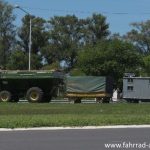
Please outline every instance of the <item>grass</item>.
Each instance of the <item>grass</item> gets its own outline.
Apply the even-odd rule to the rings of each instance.
[[[39,127],[44,126],[48,127],[55,126],[89,126],[112,125],[119,125],[146,124],[150,124],[150,103],[138,104],[128,104],[124,103],[116,104],[40,104],[20,103],[16,104],[12,103],[0,103],[0,128],[6,128],[29,127]]]

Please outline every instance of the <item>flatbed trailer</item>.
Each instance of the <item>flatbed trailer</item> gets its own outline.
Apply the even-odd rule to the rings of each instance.
[[[57,72],[53,71],[0,71],[0,101],[3,102],[18,102],[20,98],[24,97],[30,102],[48,102],[50,101],[52,97],[57,96],[57,92],[60,85],[63,84],[63,77],[62,73]]]

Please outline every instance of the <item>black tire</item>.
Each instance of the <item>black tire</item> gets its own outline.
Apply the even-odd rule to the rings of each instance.
[[[74,103],[74,104],[77,103],[81,103],[81,99],[83,98],[79,98],[71,97],[69,98],[69,102]]]
[[[110,98],[103,98],[102,103],[110,103]]]
[[[81,103],[81,99],[83,98],[76,98],[74,103]]]
[[[105,101],[107,100],[101,102],[104,103],[110,103],[110,101],[109,100]]]
[[[5,90],[6,91],[1,91],[0,94],[0,102],[10,102],[11,100],[12,95],[11,94],[10,92]]]
[[[33,103],[42,102],[43,94],[43,93],[42,89],[41,89],[37,87],[34,87],[30,88],[27,92],[26,97],[28,101]]]

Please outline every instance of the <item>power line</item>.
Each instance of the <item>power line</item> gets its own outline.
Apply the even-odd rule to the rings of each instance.
[[[90,11],[86,11],[76,10],[71,10],[57,9],[52,9],[44,8],[40,8],[26,7],[25,6],[22,8],[33,10],[45,11],[54,12],[68,13],[77,14],[86,14],[99,13],[109,15],[109,14],[116,15],[150,15],[150,12],[116,12],[102,11],[98,10],[100,11],[92,11],[94,12]]]

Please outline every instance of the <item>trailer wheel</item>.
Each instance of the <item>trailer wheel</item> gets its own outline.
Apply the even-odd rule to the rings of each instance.
[[[0,101],[3,102],[10,102],[11,100],[11,93],[8,91],[1,91],[0,94]]]
[[[81,103],[81,99],[83,98],[79,98],[72,97],[68,98],[70,100],[68,101],[74,104],[77,103]]]
[[[110,102],[110,98],[103,98],[102,103],[109,103]]]
[[[83,98],[76,98],[74,103],[81,103],[81,99]]]
[[[34,87],[30,88],[27,92],[26,97],[28,101],[34,103],[41,102],[43,97],[43,93],[42,89],[41,89],[37,87]]]

